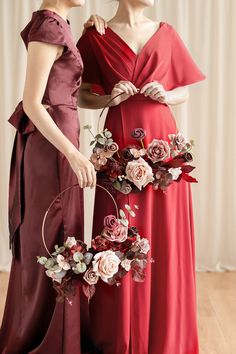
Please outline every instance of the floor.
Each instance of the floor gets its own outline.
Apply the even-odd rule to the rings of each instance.
[[[200,354],[236,354],[236,272],[227,272],[225,273],[197,273],[197,280],[198,304],[198,317],[200,344]],[[5,299],[8,278],[8,274],[4,273],[0,273],[0,322],[1,322]]]

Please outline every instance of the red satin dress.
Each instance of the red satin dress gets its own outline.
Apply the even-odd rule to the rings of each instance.
[[[55,300],[56,296],[51,280],[45,275],[44,268],[38,264],[36,257],[40,255],[47,255],[41,239],[41,228],[44,215],[52,200],[65,188],[76,183],[77,179],[67,160],[36,128],[24,113],[21,101],[9,121],[17,130],[11,163],[9,209],[10,241],[14,252],[11,270],[10,279],[4,316],[0,334],[0,354],[80,354],[80,318],[81,314],[79,293],[74,297],[72,307],[68,303],[58,304]],[[21,33],[24,42],[27,48],[29,42],[36,41],[64,46],[64,52],[52,67],[43,99],[43,103],[50,106],[48,112],[62,132],[75,146],[79,148],[79,124],[77,110],[77,95],[80,84],[83,65],[79,52],[73,40],[69,24],[57,14],[47,10],[41,10],[34,13],[30,22]],[[83,240],[83,192],[78,188],[66,193],[63,198],[58,199],[48,216],[45,230],[47,244],[50,251],[55,244],[61,244],[65,237],[73,235]]]
[[[125,202],[133,207],[136,203],[139,207],[134,220],[131,216],[130,223],[138,228],[142,237],[148,237],[151,247],[151,255],[156,261],[148,266],[145,283],[135,283],[126,275],[120,287],[110,287],[104,283],[100,285],[90,303],[90,329],[92,341],[99,353],[106,354],[199,354],[196,316],[194,226],[190,185],[183,180],[179,183],[171,184],[166,193],[155,191],[149,186],[141,192],[124,195],[117,193],[116,198],[119,207],[124,207]],[[83,82],[94,84],[94,91],[109,94],[116,83],[122,80],[129,80],[140,90],[145,84],[154,80],[160,82],[167,91],[197,82],[205,78],[196,65],[176,31],[168,23],[161,23],[160,27],[143,48],[140,54],[136,55],[123,39],[108,27],[104,36],[97,34],[95,30],[90,30],[79,40],[78,45],[85,67]],[[138,94],[117,106],[110,108],[104,125],[113,133],[114,140],[122,148],[134,142],[130,133],[136,128],[143,128],[147,134],[144,140],[146,147],[154,138],[168,140],[168,135],[177,132],[176,122],[169,107]],[[96,236],[101,231],[104,216],[115,212],[113,203],[105,193],[98,189],[96,193],[94,216],[93,235]]]

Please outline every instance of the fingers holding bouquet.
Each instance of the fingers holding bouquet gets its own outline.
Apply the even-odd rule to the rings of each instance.
[[[133,96],[139,92],[139,91],[132,82],[128,81],[119,81],[113,88],[112,92],[111,93],[111,106],[115,106],[126,100],[132,96]]]
[[[147,97],[149,97],[153,100],[163,104],[168,104],[169,102],[169,96],[168,91],[165,90],[163,86],[163,85],[156,81],[152,81],[152,82],[146,84],[141,88],[140,93]]]

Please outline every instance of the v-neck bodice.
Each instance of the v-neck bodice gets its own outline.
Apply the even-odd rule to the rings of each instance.
[[[137,57],[140,56],[145,49],[148,45],[153,39],[155,37],[158,35],[162,28],[165,24],[164,22],[160,22],[158,27],[155,31],[148,39],[141,48],[137,54],[132,48],[130,44],[120,35],[110,27],[107,28],[107,31],[111,31],[115,37],[116,37],[121,41],[130,49],[131,53]]]
[[[136,55],[125,41],[117,34],[112,29],[108,28],[105,35],[98,34],[95,29],[90,29],[82,36],[77,45],[81,53],[85,68],[82,81],[94,84],[101,86],[106,94],[109,94],[116,83],[122,80],[127,81],[131,81],[137,88],[141,88],[147,83],[155,80],[161,83],[167,91],[176,87],[191,84],[204,78],[204,77],[194,62],[183,42],[172,26],[167,23],[162,22],[160,28],[154,33],[141,50],[140,54]]]

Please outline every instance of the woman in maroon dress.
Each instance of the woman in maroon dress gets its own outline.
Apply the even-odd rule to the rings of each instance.
[[[10,242],[14,253],[4,316],[0,334],[0,354],[79,354],[81,345],[80,340],[80,298],[79,293],[73,299],[73,306],[55,303],[56,295],[50,279],[46,277],[44,270],[37,262],[36,256],[46,254],[41,237],[41,230],[43,217],[51,201],[65,188],[79,182],[80,187],[93,187],[96,182],[94,167],[79,151],[79,125],[77,111],[77,96],[83,68],[81,57],[72,37],[69,22],[66,18],[70,8],[83,5],[84,0],[44,1],[40,10],[33,13],[32,19],[20,34],[28,50],[28,63],[23,102],[19,103],[9,122],[17,129],[11,164],[9,210]],[[62,244],[65,237],[73,235],[83,240],[83,190],[78,188],[67,193],[56,202],[49,215],[46,227],[47,244],[51,251],[54,244]]]
[[[119,207],[124,207],[125,202],[132,206],[140,205],[133,223],[139,230],[141,235],[149,237],[151,248],[151,254],[156,262],[148,266],[145,283],[135,283],[126,275],[120,287],[110,287],[105,284],[100,285],[90,303],[90,324],[91,338],[99,353],[106,354],[199,354],[196,317],[194,228],[190,185],[182,179],[179,183],[172,184],[164,194],[161,190],[154,191],[150,185],[139,193],[122,194],[117,192],[116,198]],[[134,142],[130,133],[136,128],[143,128],[146,132],[145,145],[156,139],[169,140],[168,135],[176,133],[177,127],[169,105],[184,102],[188,95],[186,86],[204,79],[204,76],[197,67],[176,31],[167,23],[156,23],[143,16],[144,7],[154,4],[154,0],[120,0],[117,14],[108,24],[105,36],[99,36],[92,28],[81,38],[78,44],[85,66],[79,100],[81,107],[99,108],[104,106],[109,100],[119,93],[125,93],[111,102],[105,125],[113,134],[114,141],[122,148]],[[114,213],[114,208],[104,192],[97,189],[94,214],[94,237],[102,228],[103,216]]]

